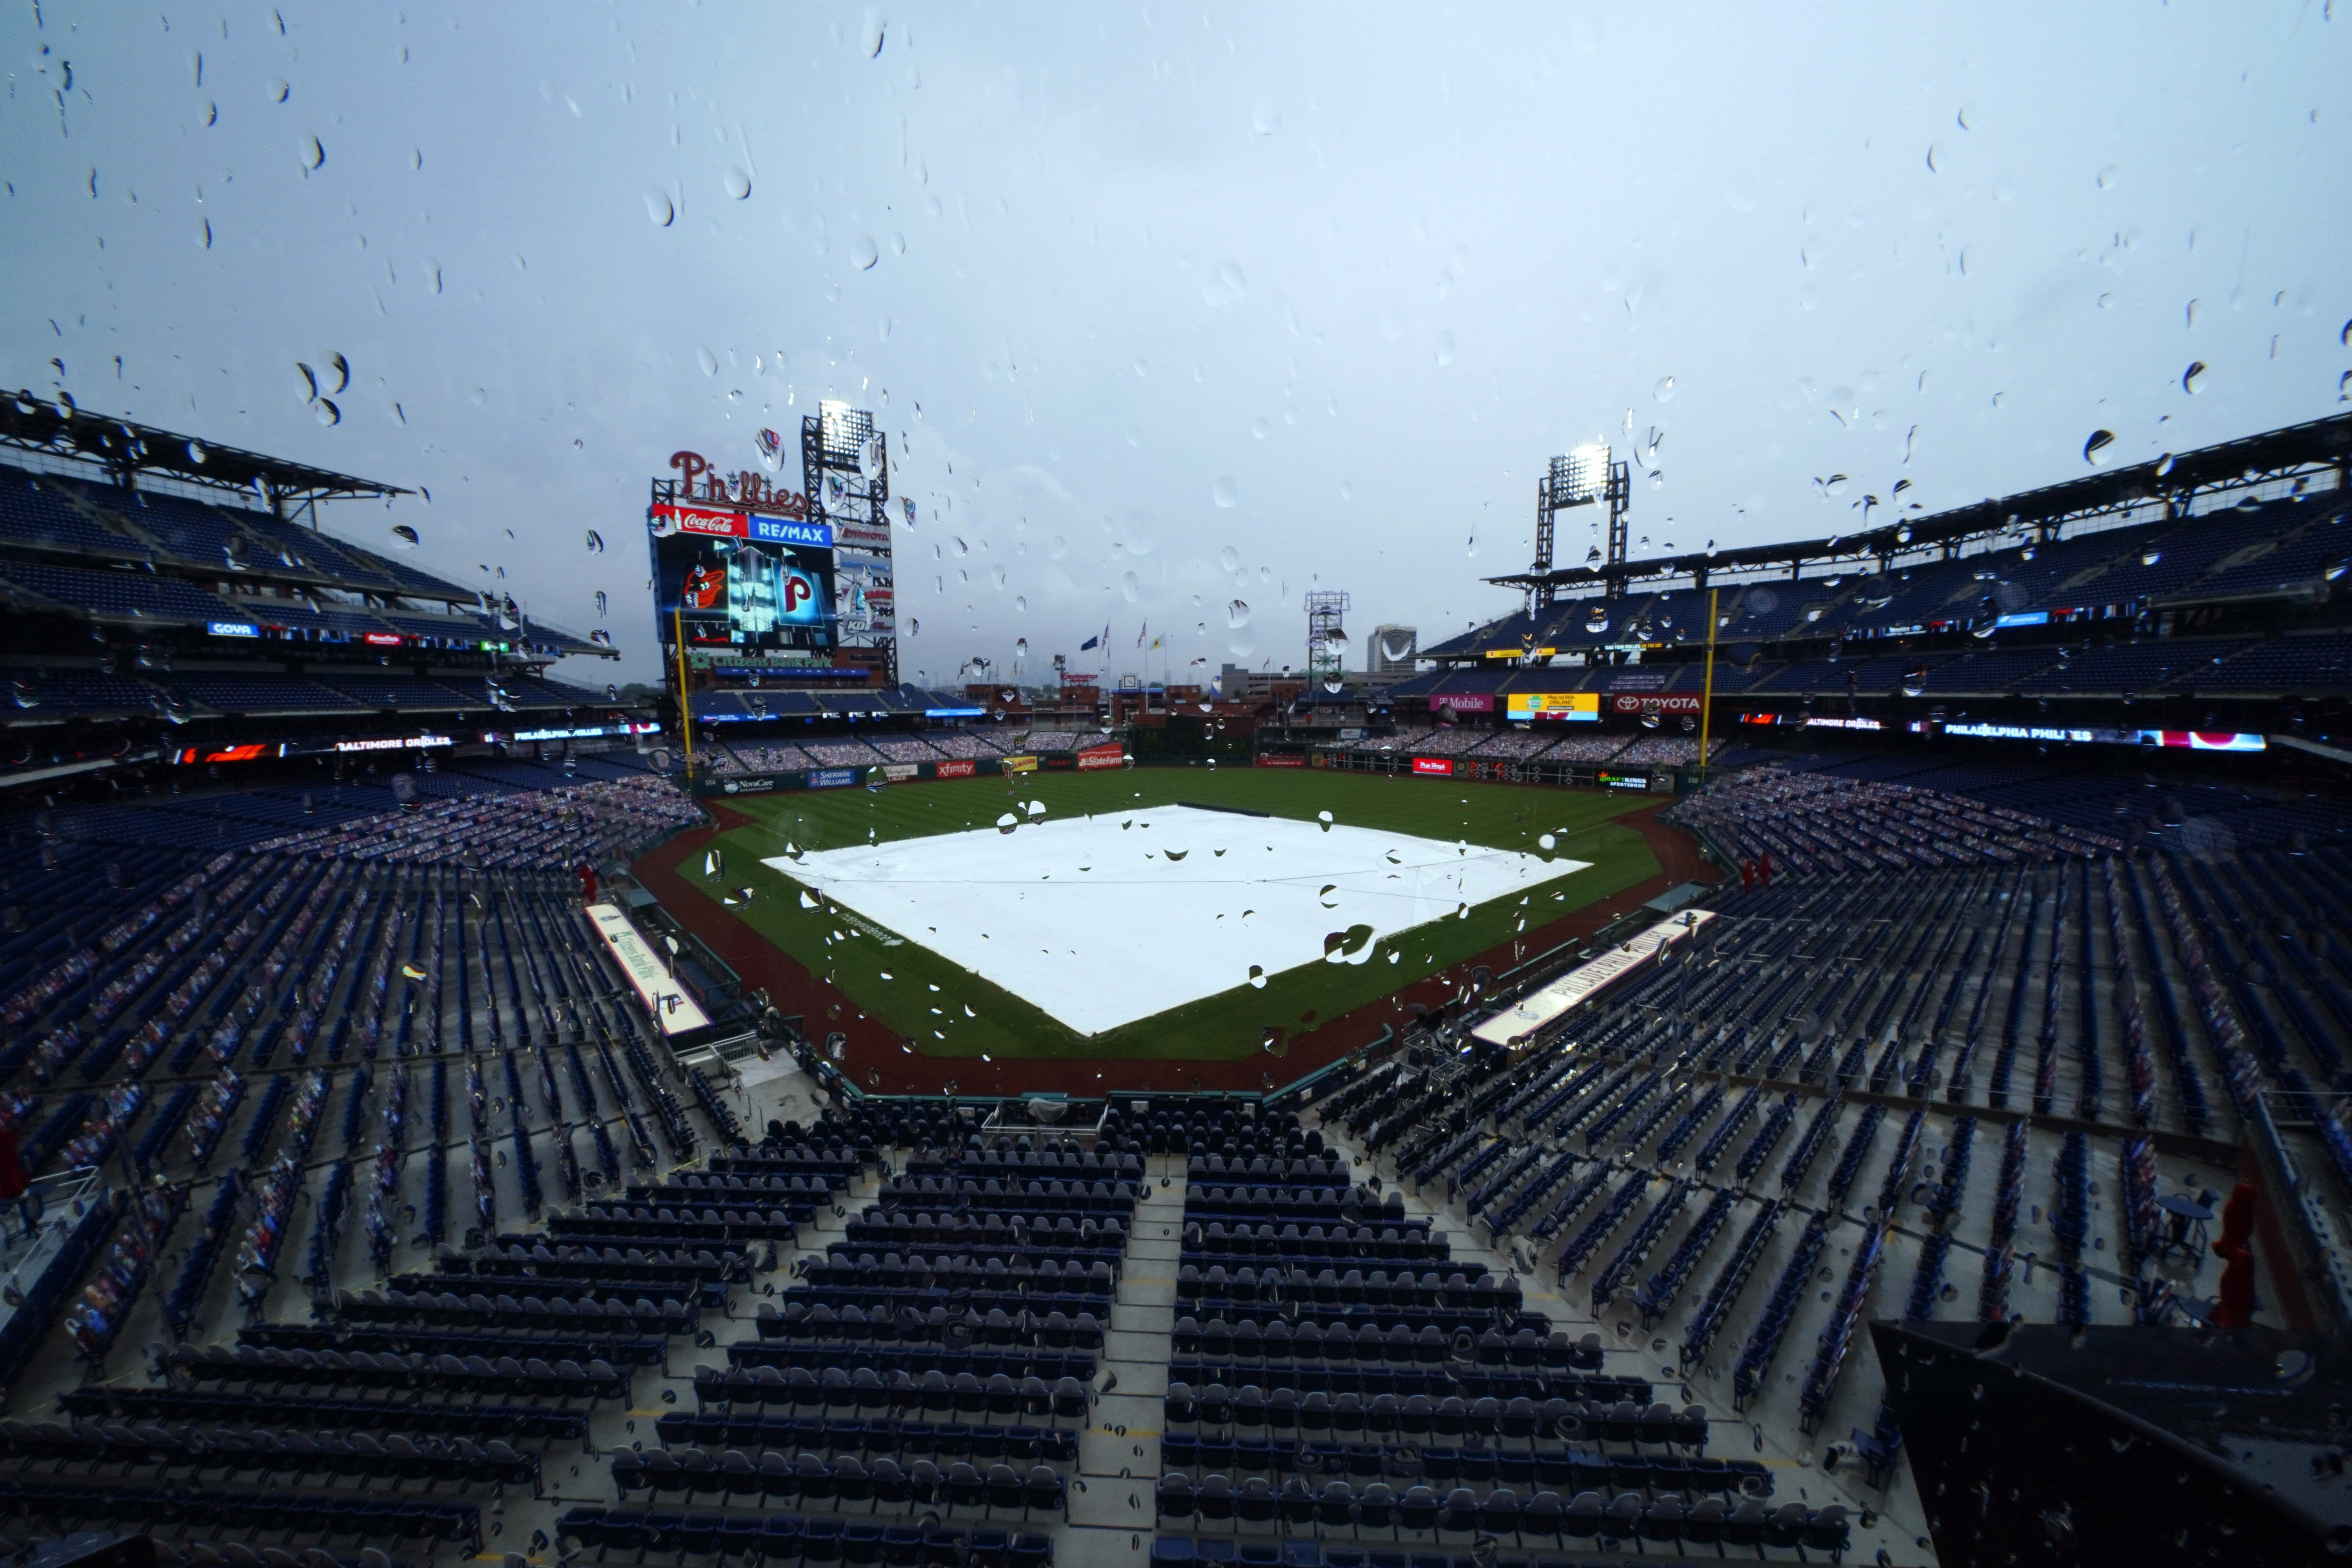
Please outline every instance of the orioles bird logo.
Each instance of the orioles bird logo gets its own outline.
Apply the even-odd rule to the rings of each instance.
[[[724,569],[698,564],[690,569],[684,584],[681,599],[686,608],[710,610],[719,607],[726,591],[726,574]]]

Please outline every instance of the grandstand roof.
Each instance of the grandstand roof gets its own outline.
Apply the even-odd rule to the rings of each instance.
[[[121,478],[142,472],[166,474],[184,482],[264,496],[274,503],[342,497],[412,494],[405,489],[226,447],[123,419],[87,413],[64,403],[51,404],[26,391],[0,399],[0,446],[101,464]]]
[[[1524,587],[1544,583],[1564,587],[1641,578],[1670,578],[1829,561],[1882,559],[1918,553],[1943,545],[2014,529],[2042,529],[2164,498],[2183,507],[2200,492],[2242,488],[2317,467],[2345,468],[2352,459],[2352,415],[2339,415],[2155,460],[1906,521],[1896,516],[1879,527],[1821,538],[1669,556],[1607,568],[1580,566],[1486,579],[1498,585]]]

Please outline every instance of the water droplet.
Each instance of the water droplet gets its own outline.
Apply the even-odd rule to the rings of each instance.
[[[321,426],[331,426],[340,423],[341,416],[339,407],[331,400],[322,397],[313,404],[314,416]]]
[[[2203,361],[2194,361],[2189,365],[2182,377],[2183,391],[2193,395],[2200,390],[2200,382],[2208,367]]]
[[[740,167],[730,167],[723,177],[723,185],[728,196],[740,201],[747,199],[751,192],[752,181],[748,172]]]
[[[1238,491],[1235,482],[1230,477],[1219,476],[1214,480],[1213,486],[1213,500],[1219,508],[1232,508],[1237,504]]]
[[[1051,541],[1048,547],[1049,559],[1059,560],[1066,555],[1068,546],[1066,537],[1056,534]]]
[[[1139,602],[1140,595],[1139,583],[1137,575],[1132,570],[1122,574],[1121,587],[1125,599],[1130,604]]]
[[[2099,189],[2107,190],[2116,188],[2121,178],[2120,164],[2110,164],[2101,168],[2096,176],[2096,184]]]
[[[1903,678],[1901,690],[1906,697],[1916,698],[1922,695],[1927,672],[1923,666],[1906,672]]]
[[[335,383],[330,390],[340,395],[348,389],[351,373],[348,362],[341,353],[331,352],[326,358],[326,363],[335,377]]]
[[[1219,266],[1217,272],[1218,280],[1232,295],[1238,296],[1246,292],[1246,279],[1243,269],[1236,262],[1227,261]]]
[[[322,166],[326,156],[321,142],[315,136],[309,136],[304,138],[299,145],[299,155],[305,170],[315,171]]]
[[[2102,428],[2095,430],[2086,441],[2084,450],[2084,460],[2095,466],[2103,466],[2105,460],[2102,454],[2112,446],[2116,438],[2112,431]]]
[[[1142,356],[1137,356],[1133,363],[1134,374],[1139,378],[1148,377],[1150,367],[1148,359]]]
[[[647,190],[644,195],[644,204],[648,218],[657,226],[669,227],[676,219],[676,209],[667,194],[656,190]]]
[[[866,58],[877,58],[887,43],[887,19],[879,7],[869,5],[864,9],[861,22],[860,48]]]
[[[1670,402],[1675,395],[1675,377],[1667,376],[1660,379],[1653,385],[1653,398],[1659,403]]]
[[[850,252],[851,262],[859,270],[871,269],[878,263],[879,251],[876,242],[870,235],[859,234],[853,242]]]
[[[1266,438],[1270,433],[1270,423],[1264,416],[1253,418],[1251,425],[1251,432],[1254,437],[1262,440]]]
[[[1452,364],[1456,357],[1455,340],[1450,331],[1442,331],[1438,335],[1435,354],[1436,363],[1442,367]]]
[[[1223,569],[1229,574],[1240,569],[1240,554],[1234,547],[1228,545],[1223,548],[1220,554],[1220,563]]]
[[[1260,136],[1271,136],[1279,130],[1282,122],[1281,111],[1268,100],[1261,98],[1254,108],[1252,114],[1252,127],[1255,133]]]
[[[715,376],[719,365],[715,353],[706,346],[697,350],[697,361],[702,372],[707,377]]]
[[[592,529],[585,531],[585,545],[590,552],[601,553],[604,548],[604,542],[600,533]]]
[[[608,601],[605,591],[599,590],[594,593],[594,605],[597,615],[602,617],[607,614]]]

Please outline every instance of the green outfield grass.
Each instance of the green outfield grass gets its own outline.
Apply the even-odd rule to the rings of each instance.
[[[1001,1058],[1231,1059],[1260,1053],[1267,1028],[1283,1031],[1278,1056],[1294,1037],[1660,872],[1642,836],[1610,820],[1650,803],[1637,797],[1391,775],[1244,768],[1165,767],[1085,773],[1051,773],[728,798],[722,804],[759,821],[713,839],[725,860],[717,879],[705,876],[704,848],[680,853],[675,868],[690,888],[717,902],[748,887],[752,897],[725,909],[914,1046],[916,1054],[945,1058]],[[1538,835],[1559,835],[1556,853],[1592,864],[1521,905],[1520,896],[1499,899],[1384,940],[1363,965],[1313,963],[1269,976],[1263,989],[1243,984],[1096,1037],[1083,1037],[1023,1000],[912,942],[889,947],[864,922],[800,903],[801,886],[761,863],[794,845],[812,850],[992,826],[1011,803],[1042,799],[1055,817],[1193,801],[1308,821],[1326,809],[1349,825],[1539,854]]]

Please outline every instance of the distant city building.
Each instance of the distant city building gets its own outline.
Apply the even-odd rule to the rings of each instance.
[[[1413,626],[1381,625],[1373,628],[1366,642],[1368,672],[1375,674],[1396,668],[1410,669],[1413,668],[1417,647],[1417,630]]]

